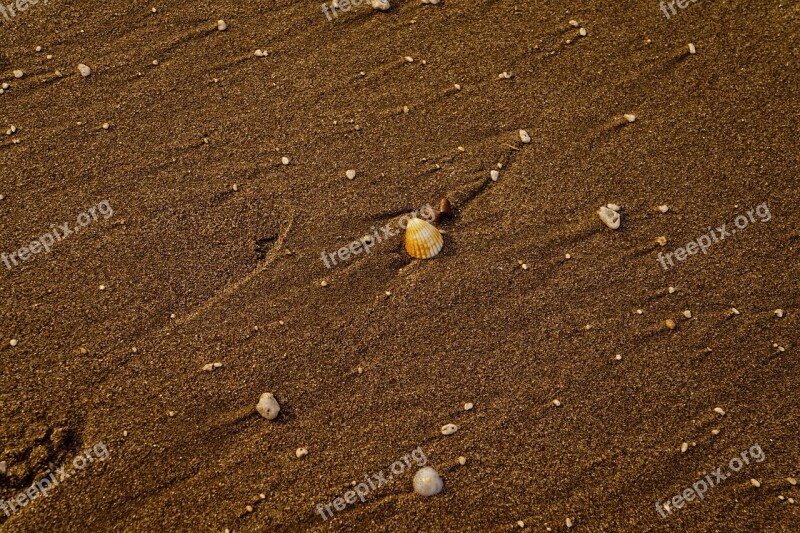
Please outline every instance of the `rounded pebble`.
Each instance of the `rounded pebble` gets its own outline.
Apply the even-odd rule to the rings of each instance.
[[[451,435],[458,431],[459,427],[457,425],[450,423],[452,424],[447,424],[443,426],[442,425],[441,432],[444,435]]]
[[[272,393],[263,393],[260,398],[256,408],[257,412],[263,417],[269,420],[274,420],[278,415],[280,411],[280,405]]]

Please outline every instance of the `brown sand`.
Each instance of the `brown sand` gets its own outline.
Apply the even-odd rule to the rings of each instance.
[[[8,500],[101,440],[111,453],[9,517],[0,512],[0,530],[266,530],[501,531],[518,527],[564,529],[569,517],[577,530],[794,530],[800,522],[800,490],[784,479],[800,476],[798,326],[800,307],[798,148],[798,3],[784,0],[699,1],[666,20],[654,0],[635,2],[446,1],[438,7],[397,0],[387,14],[360,7],[328,23],[316,2],[41,2],[0,27],[0,70],[13,89],[0,96],[0,134],[14,123],[19,132],[0,138],[2,252],[9,253],[106,198],[115,212],[1,276],[0,453],[9,471],[0,477],[0,499]],[[410,261],[398,237],[327,271],[320,258],[396,217],[449,194],[456,209],[441,256],[429,261]],[[445,480],[443,494],[423,500],[410,487],[416,465],[325,522],[314,509],[419,447]],[[664,272],[656,258],[766,201],[772,215]],[[654,508],[757,443],[765,455],[663,520]],[[273,391],[284,407],[277,421],[265,421],[253,410],[261,392]],[[623,205],[623,224],[617,232],[602,226],[594,212],[607,201]],[[487,184],[488,172],[504,162],[499,181]],[[461,429],[447,438],[438,429],[452,421]],[[519,127],[534,137],[530,146],[518,142]],[[635,124],[617,125],[624,112],[637,115]],[[93,67],[89,79],[77,74],[78,62]],[[697,55],[680,57],[689,41],[697,44]],[[200,369],[214,360],[225,364],[211,373]],[[570,18],[588,29],[581,39]]]

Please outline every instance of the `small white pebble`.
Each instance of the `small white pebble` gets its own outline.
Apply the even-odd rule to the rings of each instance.
[[[464,409],[465,411],[469,411],[473,409],[474,405],[472,404],[474,403],[468,402],[464,404]]]
[[[322,287],[326,287],[328,286],[328,282],[326,280],[322,280],[320,283],[321,288]]]
[[[9,89],[10,87],[11,86],[7,83],[3,83],[2,85],[2,89]]]
[[[731,308],[730,313],[733,315],[738,315],[741,313],[735,308]]]
[[[170,319],[174,319],[176,318],[176,314],[175,313],[171,313],[170,315]]]
[[[525,525],[524,521],[520,520],[518,521],[517,522],[517,526],[520,528],[524,528],[525,526]]]
[[[225,21],[220,19],[220,20],[217,21],[217,27],[218,31],[225,31],[227,28],[228,27],[226,22]]]
[[[722,416],[725,416],[726,412],[720,407],[715,407],[714,410],[717,413]]]
[[[263,393],[260,397],[255,410],[263,417],[269,420],[274,420],[278,415],[280,411],[280,405],[272,393]]]
[[[299,459],[305,456],[309,453],[307,449],[305,448],[298,448],[295,453],[296,457]]]
[[[579,25],[578,21],[574,20],[575,19],[569,21],[570,26],[576,27],[580,26]]]
[[[441,432],[442,434],[448,436],[453,434],[458,431],[459,427],[457,425],[450,423],[452,424],[447,424],[443,426],[442,425]]]
[[[637,309],[636,312],[639,315],[641,315],[645,312],[641,309]]]
[[[106,286],[104,285],[99,285],[99,290],[102,291],[106,289]]]
[[[528,270],[528,265],[523,263],[521,266],[522,269],[524,270]]]
[[[255,56],[260,57],[264,57],[267,55],[260,49],[256,49],[254,53]]]
[[[569,528],[573,527],[573,522],[571,518],[566,518],[565,523],[566,527]]]
[[[620,354],[616,354],[615,359],[618,361],[622,360],[622,355]]]
[[[587,36],[588,31],[584,28],[580,28],[579,33],[580,35],[584,37]]]
[[[658,205],[658,209],[661,213],[665,213],[668,212],[670,208],[668,205],[664,204],[659,206]]]
[[[692,318],[692,314],[690,310],[686,310],[683,312],[683,316],[688,319]]]
[[[288,157],[284,156],[283,158],[282,156],[281,163],[284,165],[289,165],[290,161],[290,160]]]
[[[798,484],[797,479],[792,477],[788,477],[790,478],[786,478],[786,480],[790,485],[795,486]]]
[[[751,478],[750,481],[751,485],[757,488],[759,488],[761,485],[760,481],[754,478]]]
[[[80,73],[83,77],[86,77],[90,76],[92,72],[90,67],[84,64],[78,64],[77,68]]]
[[[711,432],[713,436],[719,435],[720,431],[719,429],[713,429]]]
[[[522,129],[520,131],[519,129],[519,134],[520,138],[523,143],[527,144],[531,142],[531,138],[527,131]]]
[[[498,75],[498,79],[509,79],[513,76],[511,74],[505,71]]]
[[[636,116],[632,114],[624,114],[623,116],[628,123],[632,123],[635,122],[636,118]]]
[[[565,259],[568,260],[570,260],[572,258],[571,254],[567,253],[565,255]]]
[[[776,309],[774,312],[775,316],[779,318],[783,318],[785,313],[783,309]]]
[[[11,339],[9,343],[10,345],[10,346],[14,347],[18,345],[18,340],[16,339]]]
[[[560,401],[561,400],[555,399],[552,402],[552,404],[556,407],[560,407],[562,405]]]
[[[693,55],[696,54],[696,48],[694,44],[693,43],[689,43],[688,45],[689,53]]]
[[[675,287],[671,286],[668,287],[668,292],[669,294],[673,294],[676,290]]]
[[[467,461],[466,457],[462,456],[461,456],[459,457],[458,458],[458,463],[463,466],[464,465],[465,465]]]
[[[109,123],[103,123],[102,125],[102,129],[107,130],[108,130],[110,126]]]
[[[689,444],[687,442],[683,442],[680,449],[681,451],[681,453],[685,453],[688,449],[689,448]]]
[[[460,91],[462,87],[461,86],[460,84],[454,84],[454,88],[458,91]]]
[[[36,52],[40,52],[42,51],[42,47],[40,46],[36,46],[35,49]]]
[[[492,181],[497,181],[499,178],[499,171],[495,170],[492,170],[490,173],[490,177]]]
[[[352,169],[348,169],[345,174],[347,178],[347,179],[352,180],[356,177],[356,170]]]
[[[406,56],[405,55],[404,60],[409,63],[413,63],[414,59],[410,56]]]

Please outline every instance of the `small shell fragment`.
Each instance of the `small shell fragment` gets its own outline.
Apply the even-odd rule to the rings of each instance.
[[[658,210],[662,213],[667,213],[670,209],[669,205],[663,204],[659,206],[658,205]]]
[[[458,431],[459,427],[456,425],[451,423],[443,426],[442,425],[441,432],[442,434],[448,436],[453,434]]]
[[[676,325],[675,321],[671,319],[667,319],[665,322],[667,329],[674,330],[676,327]]]
[[[623,116],[625,120],[629,123],[631,123],[635,122],[636,118],[636,116],[632,114],[624,114]]]
[[[689,43],[688,46],[689,54],[693,55],[696,54],[696,48],[694,44],[693,43]]]
[[[415,217],[408,221],[404,239],[406,252],[412,257],[419,259],[429,259],[434,257],[439,254],[443,246],[444,241],[441,233],[437,228],[426,221]]]
[[[492,170],[490,173],[490,177],[492,181],[497,181],[499,178],[499,171],[497,170]]]
[[[751,478],[750,481],[751,485],[757,488],[759,488],[761,485],[760,481],[754,478]]]
[[[217,27],[218,31],[225,31],[227,28],[228,27],[226,22],[225,21],[220,19],[220,20],[217,21]]]
[[[274,420],[278,415],[280,411],[280,406],[272,393],[263,393],[260,398],[256,408],[257,412],[263,417],[269,420]]]
[[[598,215],[603,223],[610,228],[615,230],[619,228],[621,220],[620,215],[618,212],[606,206],[601,206],[598,211]]]
[[[716,413],[722,416],[723,416],[727,413],[720,407],[715,407],[714,410]]]
[[[774,312],[775,316],[778,318],[783,318],[784,316],[784,310],[782,309],[776,309]]]
[[[356,172],[354,169],[350,169],[345,172],[347,179],[352,180],[356,177]]]
[[[464,404],[464,409],[465,411],[469,411],[473,409],[474,405],[473,403],[469,402],[468,402]]]
[[[531,138],[527,131],[526,131],[522,129],[520,131],[519,129],[519,134],[520,138],[523,143],[527,144],[531,142]]]
[[[307,449],[305,448],[298,448],[295,453],[296,457],[299,459],[305,456],[309,453]]]

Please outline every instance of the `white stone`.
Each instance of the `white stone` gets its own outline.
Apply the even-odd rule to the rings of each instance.
[[[283,165],[289,165],[290,161],[291,160],[287,157],[286,156],[282,157],[281,161]]]
[[[619,228],[621,222],[621,218],[619,213],[605,206],[601,206],[598,211],[598,215],[603,223],[610,228],[615,230]]]
[[[9,346],[16,347],[18,344],[18,340],[16,339],[11,339],[9,343],[11,345]]]
[[[280,411],[280,406],[272,393],[266,393],[262,394],[256,407],[256,409],[261,416],[269,420],[274,420],[278,415]]]
[[[519,134],[520,138],[523,143],[527,144],[531,142],[531,138],[527,131],[521,129],[520,131],[519,129]]]
[[[499,178],[499,171],[495,170],[492,170],[490,173],[490,177],[492,181],[497,181]]]
[[[473,403],[469,402],[464,404],[464,410],[468,411],[473,409],[474,406]]]
[[[299,459],[305,456],[309,453],[307,449],[305,448],[298,448],[295,453],[296,457]]]
[[[347,179],[352,180],[356,177],[356,172],[354,169],[350,169],[346,171],[346,175]]]
[[[417,472],[413,479],[413,486],[416,493],[422,496],[429,497],[437,494],[441,492],[443,488],[443,482],[437,471],[430,467],[424,467]]]
[[[23,77],[24,76],[24,72],[21,70],[14,70],[13,73],[14,77],[18,79]]]
[[[220,19],[220,20],[217,21],[217,27],[218,31],[225,31],[227,28],[228,27],[226,22],[225,21]]]
[[[84,64],[78,64],[77,68],[80,73],[83,77],[87,77],[91,75],[92,71],[90,67]]]
[[[441,433],[444,435],[451,435],[458,431],[459,427],[457,425],[450,423],[450,424],[443,425],[441,429]]]
[[[628,123],[632,123],[635,122],[636,118],[636,116],[632,114],[624,114],[623,116]]]

